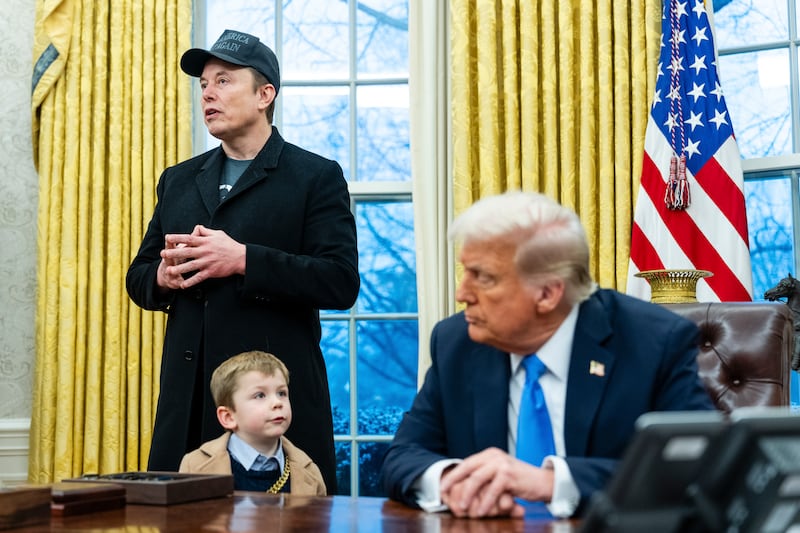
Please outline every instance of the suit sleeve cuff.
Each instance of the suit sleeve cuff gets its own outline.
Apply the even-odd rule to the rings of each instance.
[[[422,475],[417,478],[412,485],[412,489],[415,493],[418,505],[427,512],[439,512],[448,510],[449,508],[441,502],[440,484],[442,473],[448,466],[462,462],[458,459],[444,459],[434,463],[425,470]]]

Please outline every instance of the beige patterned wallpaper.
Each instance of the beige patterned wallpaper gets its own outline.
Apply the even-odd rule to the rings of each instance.
[[[36,278],[36,228],[38,189],[38,177],[33,165],[31,143],[30,97],[33,35],[35,4],[34,0],[1,0],[0,5],[0,81],[0,93],[3,99],[4,112],[0,113],[0,418],[27,418],[31,415],[34,356],[34,321]]]

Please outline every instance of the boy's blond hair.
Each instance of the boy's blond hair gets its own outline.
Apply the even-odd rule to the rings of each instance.
[[[210,382],[211,393],[217,407],[223,406],[234,409],[233,396],[238,387],[238,380],[241,375],[251,371],[257,371],[269,376],[279,372],[283,375],[288,386],[289,381],[289,372],[284,363],[274,355],[263,351],[247,351],[230,358],[217,367],[213,373]]]

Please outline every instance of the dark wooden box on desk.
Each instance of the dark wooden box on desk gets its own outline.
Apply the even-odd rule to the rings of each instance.
[[[65,479],[64,482],[82,482],[105,483],[121,485],[125,490],[127,504],[140,504],[167,505],[207,499],[225,497],[233,493],[234,487],[233,475],[186,474],[182,473],[150,471],[151,472],[130,472],[100,475],[85,475],[80,478]]]
[[[43,524],[49,521],[50,511],[51,491],[50,486],[44,486],[30,487],[25,486],[16,488],[0,489],[0,530],[15,528],[31,525]]]
[[[69,516],[124,507],[126,503],[126,492],[124,487],[116,483],[74,482],[62,482],[52,484],[52,497],[51,512],[53,516]]]

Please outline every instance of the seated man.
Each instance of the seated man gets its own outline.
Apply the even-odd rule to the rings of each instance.
[[[647,411],[714,409],[697,373],[697,328],[693,323],[657,305],[597,287],[589,274],[589,250],[583,226],[573,211],[538,193],[508,193],[480,200],[456,219],[448,236],[461,244],[460,260],[465,270],[455,298],[465,305],[465,310],[438,323],[431,336],[431,366],[409,412],[405,414],[384,460],[381,477],[389,497],[430,510],[448,509],[457,516],[479,517],[505,515],[524,516],[523,502],[537,502],[556,517],[579,515],[594,492],[603,488],[632,436],[636,419]],[[535,390],[545,398],[536,416],[544,416],[546,429],[529,430],[528,411],[536,411]],[[542,361],[543,374],[526,385],[527,362]]]

